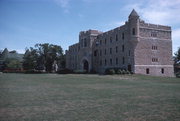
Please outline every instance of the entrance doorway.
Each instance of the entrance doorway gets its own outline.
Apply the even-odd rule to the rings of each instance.
[[[84,60],[83,63],[83,69],[87,71],[88,73],[89,68],[89,64],[87,60]]]

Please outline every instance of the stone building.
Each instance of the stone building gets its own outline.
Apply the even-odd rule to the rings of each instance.
[[[130,14],[128,20],[125,24],[112,30],[106,31],[108,32],[103,32],[96,30],[81,31],[79,35],[79,42],[73,45],[69,46],[69,48],[66,52],[66,68],[74,70],[87,70],[88,72],[92,70],[102,74],[107,68],[121,68],[134,72],[132,73],[141,74],[159,76],[174,76],[173,68],[172,53],[171,27],[167,26],[146,23],[138,17],[139,16],[134,9]]]

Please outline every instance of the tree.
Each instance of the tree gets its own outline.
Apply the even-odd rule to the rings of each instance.
[[[47,72],[51,72],[53,68],[53,65],[56,61],[56,64],[60,64],[58,65],[64,64],[65,59],[64,58],[63,50],[62,50],[61,46],[51,44],[47,43],[43,43],[45,44],[36,44],[33,49],[31,46],[31,48],[26,50],[26,52],[24,56],[24,60],[23,67],[27,69],[33,69],[42,70],[46,70]]]
[[[23,58],[24,59],[23,64],[23,68],[26,70],[30,70],[35,69],[35,68],[37,64],[36,63],[38,55],[37,54],[37,50],[36,50],[31,47],[29,48],[31,49],[26,49],[26,51]]]
[[[175,65],[180,65],[180,47],[179,47],[177,52],[175,54],[174,59]]]
[[[6,60],[6,65],[7,63],[6,67],[7,69],[18,70],[16,69],[21,69],[22,67],[22,65],[20,61],[16,59],[11,58],[13,59],[9,58]]]

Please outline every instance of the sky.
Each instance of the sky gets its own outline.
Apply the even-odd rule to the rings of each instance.
[[[180,47],[180,0],[0,0],[0,50],[3,50],[4,48],[8,48],[8,50],[16,50],[20,53],[24,53],[26,48],[32,47],[38,43],[47,43],[59,45],[65,50],[71,45],[79,41],[79,32],[91,29],[95,29],[104,32],[115,28],[124,24],[133,8],[137,11],[141,19],[148,23],[158,24],[163,25],[167,25],[172,27],[172,31],[173,53],[177,51],[178,47]]]

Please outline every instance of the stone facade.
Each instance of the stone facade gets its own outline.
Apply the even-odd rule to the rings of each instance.
[[[70,46],[66,53],[66,68],[74,70],[85,70],[90,71],[92,70],[102,74],[107,68],[122,68],[133,72],[137,74],[141,74],[159,76],[167,76],[171,77],[174,76],[173,68],[172,53],[171,27],[146,23],[138,17],[139,16],[134,9],[129,16],[129,20],[125,22],[125,24],[112,30],[106,32],[102,32],[95,30],[82,31],[79,35],[79,42],[76,44]]]

